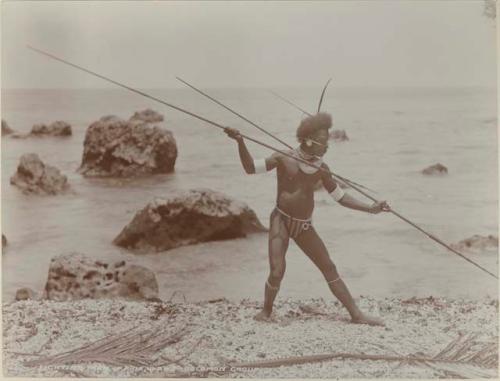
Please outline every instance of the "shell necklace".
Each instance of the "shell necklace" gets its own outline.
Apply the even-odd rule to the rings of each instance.
[[[316,167],[320,167],[323,162],[322,158],[311,154],[305,153],[300,147],[295,150],[295,151],[297,155],[300,159],[304,160],[316,166]],[[304,163],[300,162],[299,163],[299,167],[301,171],[307,174],[312,174],[318,171],[319,169],[308,165]]]

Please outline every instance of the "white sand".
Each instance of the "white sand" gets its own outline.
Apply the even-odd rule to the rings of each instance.
[[[410,302],[397,299],[375,299],[361,298],[358,302],[362,310],[382,318],[387,327],[373,327],[349,323],[347,312],[336,302],[319,299],[277,301],[275,311],[275,323],[256,322],[251,318],[258,310],[260,303],[244,300],[239,303],[224,301],[213,303],[163,303],[163,313],[157,313],[160,304],[110,300],[89,300],[73,302],[26,301],[3,305],[3,326],[4,376],[41,377],[73,376],[78,377],[140,377],[187,376],[273,378],[365,378],[370,377],[427,378],[450,377],[450,373],[423,365],[412,365],[386,361],[334,359],[325,362],[272,368],[235,369],[220,373],[216,372],[231,361],[244,362],[285,357],[341,352],[386,355],[435,355],[461,334],[478,333],[477,340],[486,342],[498,339],[498,300],[467,301],[461,300],[427,299]],[[155,360],[163,356],[174,359],[190,354],[178,363],[160,367],[113,366],[97,362],[66,365],[28,366],[23,362],[45,356],[72,350],[108,335],[129,330],[133,327],[150,328],[156,331],[164,330],[174,333],[187,324],[188,332],[179,342],[169,345],[150,359]],[[497,376],[496,370],[485,370],[493,377]],[[325,314],[310,313],[311,309]]]

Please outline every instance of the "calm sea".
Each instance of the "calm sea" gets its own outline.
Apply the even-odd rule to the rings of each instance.
[[[3,297],[9,301],[19,287],[44,288],[50,259],[55,255],[75,251],[106,260],[126,259],[155,269],[163,298],[169,298],[174,291],[180,291],[191,301],[216,297],[261,299],[268,267],[266,234],[253,235],[248,238],[189,246],[157,254],[137,256],[114,246],[112,240],[140,209],[150,201],[174,190],[203,187],[217,190],[248,203],[266,226],[275,200],[275,178],[273,173],[249,176],[244,173],[238,160],[236,146],[219,130],[140,96],[120,89],[74,90],[2,90],[2,117],[18,132],[29,132],[33,124],[64,120],[73,126],[73,137],[65,139],[2,139],[2,225],[10,245],[3,257]],[[350,141],[332,144],[325,160],[334,172],[378,191],[375,197],[388,200],[397,211],[447,242],[452,243],[476,234],[498,234],[498,189],[496,91],[489,89],[337,89],[331,88],[323,104],[323,109],[333,114],[334,128],[346,130]],[[370,215],[343,208],[322,192],[317,192],[314,222],[342,276],[355,296],[430,296],[481,298],[485,296],[498,297],[496,281],[392,215]],[[84,178],[76,172],[81,160],[85,131],[90,124],[105,115],[113,114],[125,118],[144,108],[152,108],[166,115],[164,126],[172,131],[177,141],[179,153],[174,174],[134,180]],[[263,89],[215,89],[206,91],[287,142],[295,145],[295,129],[303,115]],[[76,194],[56,197],[25,196],[8,183],[23,153],[37,153],[45,163],[58,167],[68,178]],[[287,256],[287,270],[280,295],[286,297],[331,297],[320,273],[292,243]],[[216,105],[189,90],[156,90],[147,90],[153,95],[224,124],[239,128],[245,133],[277,146],[273,140]],[[311,112],[317,107],[318,89],[274,89]],[[498,265],[498,251],[468,255],[496,274]],[[425,177],[418,172],[437,161],[448,167],[450,175],[442,177]],[[264,148],[248,143],[255,159],[270,154]]]

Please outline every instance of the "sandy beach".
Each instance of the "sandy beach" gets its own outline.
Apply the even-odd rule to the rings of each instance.
[[[248,299],[235,303],[222,299],[193,303],[183,301],[182,296],[176,295],[171,301],[159,303],[116,300],[88,300],[68,302],[36,301],[21,301],[3,305],[3,323],[4,375],[30,377],[191,377],[258,378],[365,378],[378,377],[417,378],[498,377],[496,360],[486,366],[438,362],[401,361],[412,358],[432,358],[448,347],[449,353],[460,349],[457,339],[462,338],[470,342],[456,358],[471,359],[486,345],[494,345],[493,358],[497,359],[498,327],[498,300],[489,298],[481,301],[451,300],[430,297],[423,299],[376,299],[361,297],[358,302],[362,310],[384,319],[385,328],[351,324],[346,312],[337,301],[319,299],[299,300],[289,299],[277,301],[272,323],[255,322],[251,317],[258,311],[260,303]],[[384,357],[376,360],[342,357],[316,362],[295,363],[294,357],[338,353]],[[91,348],[76,350],[104,338]],[[262,362],[281,359],[282,365],[275,364]],[[69,355],[53,357],[70,351],[75,351]],[[449,347],[455,341],[455,348]]]

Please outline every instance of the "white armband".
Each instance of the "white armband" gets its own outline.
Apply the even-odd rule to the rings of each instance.
[[[260,173],[264,173],[267,172],[266,161],[265,159],[256,159],[258,160],[254,160],[254,166],[255,172],[256,174]]]
[[[341,187],[337,184],[335,190],[328,194],[336,201],[338,202],[342,199],[345,194],[345,193]]]

